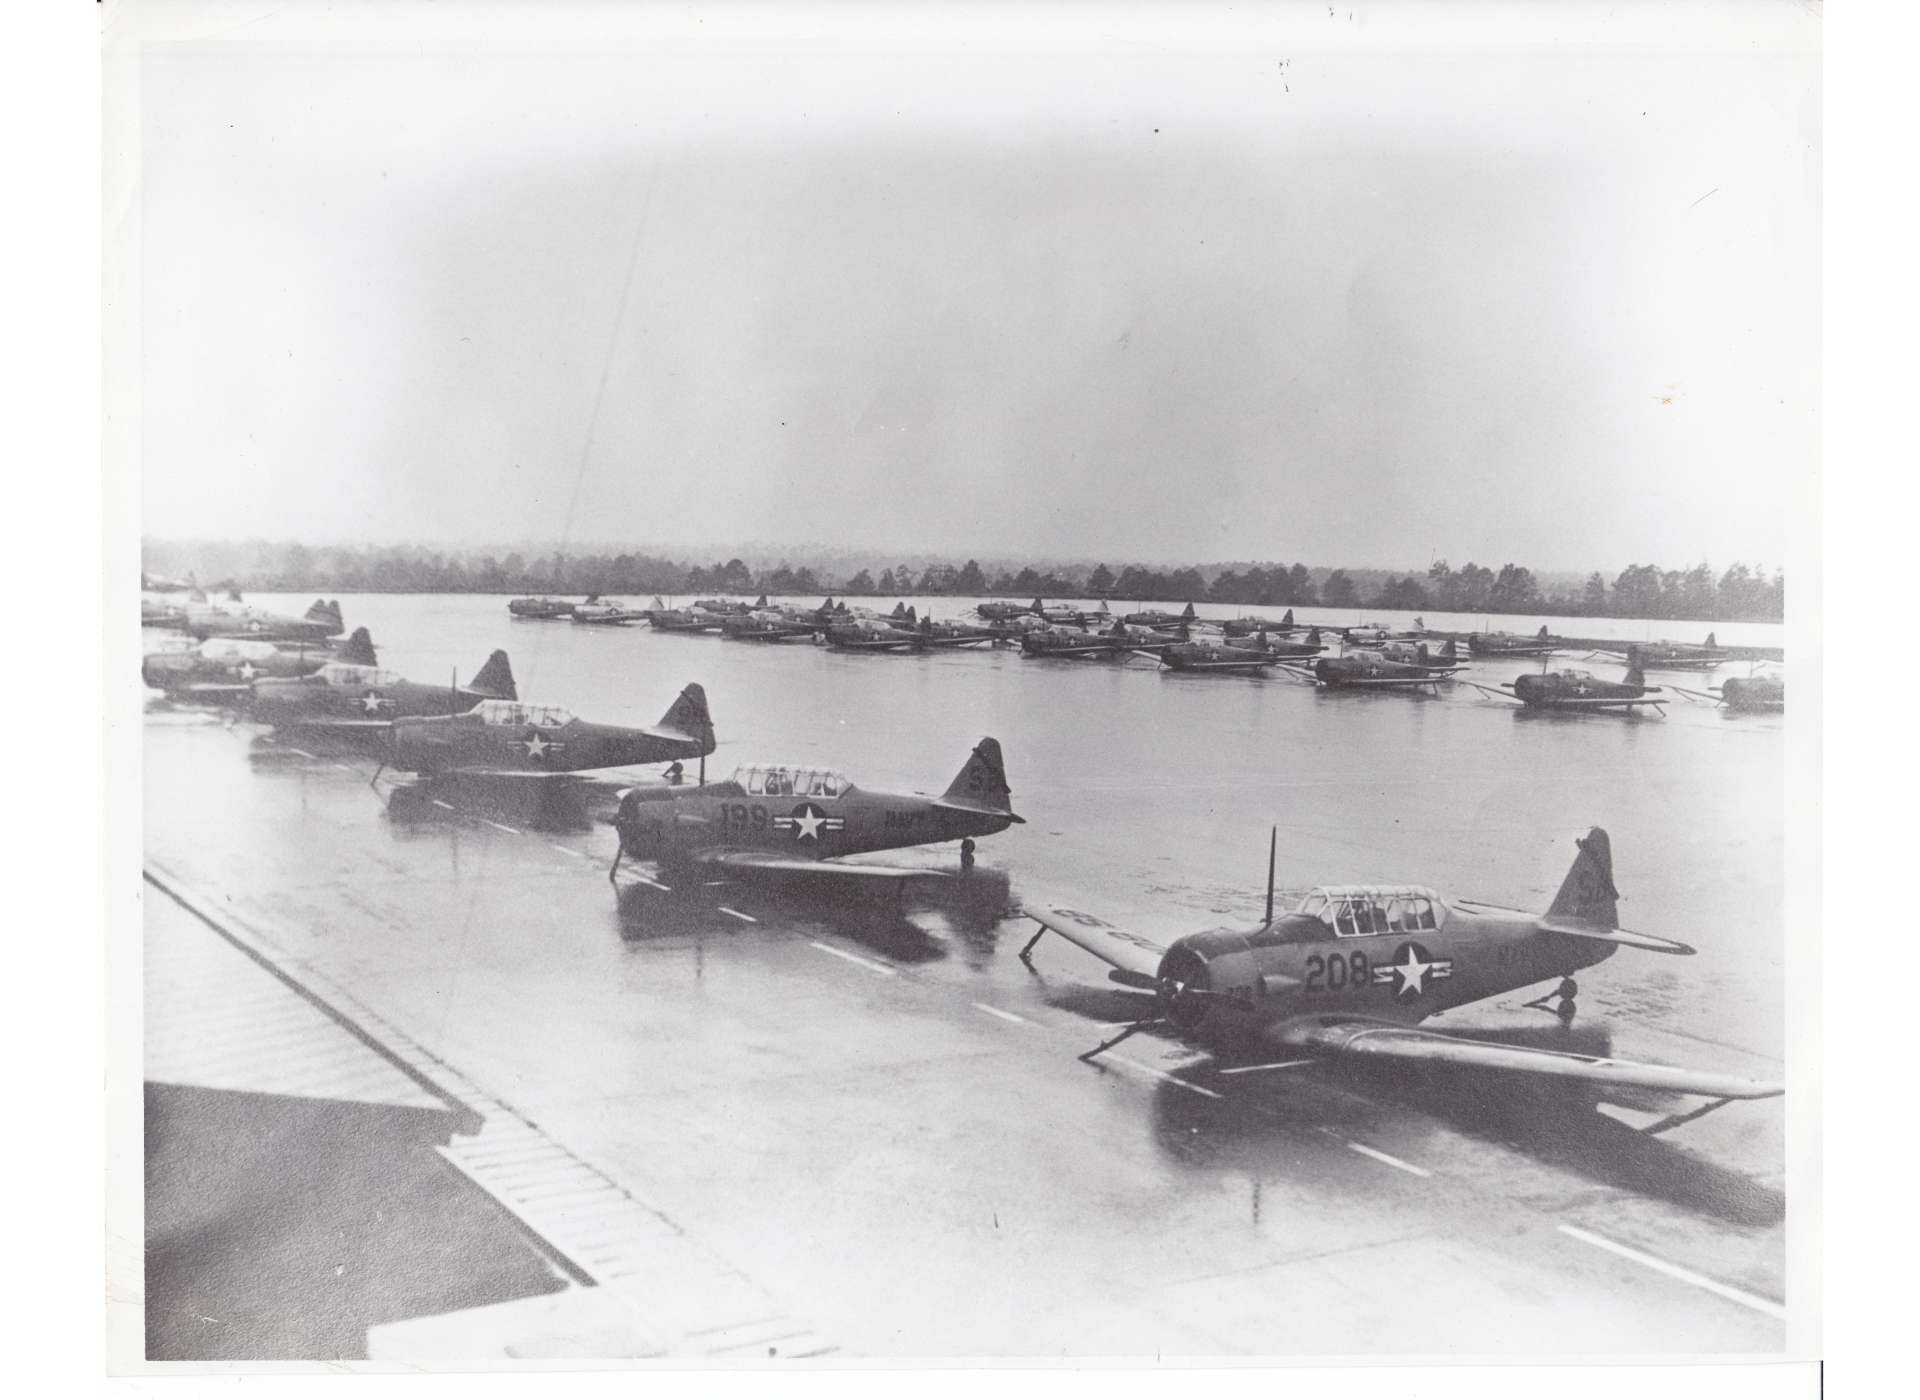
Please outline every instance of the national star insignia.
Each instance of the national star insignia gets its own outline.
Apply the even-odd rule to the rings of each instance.
[[[389,707],[394,703],[376,691],[370,690],[362,697],[361,702],[363,709],[369,714],[377,714],[383,709]]]
[[[254,667],[251,661],[242,663],[237,669],[237,674],[242,681],[251,682],[259,673],[258,668]]]
[[[1425,949],[1415,942],[1402,945],[1394,960],[1374,969],[1373,980],[1378,983],[1394,983],[1395,997],[1418,997],[1426,991],[1429,979],[1438,980],[1451,977],[1453,967],[1452,959],[1430,958]]]
[[[544,760],[547,751],[559,746],[535,732],[530,734],[522,742],[530,759]]]

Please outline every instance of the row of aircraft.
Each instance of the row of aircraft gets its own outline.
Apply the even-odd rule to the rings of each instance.
[[[1420,1024],[1437,1013],[1547,982],[1557,986],[1542,1002],[1570,1020],[1578,991],[1573,975],[1624,948],[1666,955],[1691,955],[1687,944],[1618,927],[1610,838],[1596,827],[1588,833],[1558,895],[1543,915],[1444,896],[1422,885],[1321,885],[1289,913],[1273,908],[1277,837],[1269,838],[1266,915],[1259,923],[1193,932],[1162,945],[1074,908],[1043,905],[1024,910],[1040,929],[1019,955],[1030,964],[1035,944],[1049,931],[1108,964],[1111,981],[1152,999],[1122,1033],[1087,1052],[1089,1060],[1143,1029],[1162,1023],[1193,1042],[1224,1052],[1247,1046],[1317,1056],[1449,1065],[1477,1072],[1519,1073],[1704,1097],[1706,1106],[1668,1118],[1656,1131],[1733,1101],[1779,1095],[1778,1083],[1446,1034]],[[958,842],[962,869],[972,866],[976,841],[1018,825],[1000,743],[982,737],[942,793],[895,793],[864,788],[838,769],[815,764],[744,763],[718,782],[705,782],[705,758],[717,747],[713,720],[702,686],[688,683],[656,725],[638,728],[590,722],[559,706],[521,701],[506,652],[497,650],[466,685],[417,683],[379,666],[363,629],[335,657],[295,675],[262,666],[242,684],[181,680],[167,667],[148,674],[180,699],[222,705],[301,741],[333,738],[427,783],[478,777],[544,781],[590,770],[669,764],[666,779],[625,788],[612,821],[618,844],[608,878],[617,882],[624,861],[649,862],[660,868],[893,881],[951,878],[946,871],[892,866],[865,858],[899,848]],[[687,759],[701,764],[697,783],[682,782]]]

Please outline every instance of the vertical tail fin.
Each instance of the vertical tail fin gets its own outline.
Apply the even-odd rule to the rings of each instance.
[[[1709,648],[1713,648],[1717,647],[1717,642],[1715,633],[1711,632],[1706,637],[1704,645]]]
[[[1456,660],[1458,655],[1457,648],[1457,643],[1455,639],[1449,639],[1442,651],[1441,656],[1446,662],[1452,662]]]
[[[689,683],[650,732],[654,734],[697,741],[703,754],[713,752],[715,745],[715,734],[704,690],[698,683]]]
[[[338,654],[339,661],[359,665],[377,665],[377,656],[367,628],[363,626],[356,629],[342,646]]]
[[[1031,612],[1037,615],[1043,612],[1043,600],[1037,596],[1033,601],[1030,607]]]
[[[1618,892],[1614,885],[1610,838],[1604,829],[1594,826],[1577,844],[1579,852],[1547,913],[1551,916],[1568,916],[1594,922],[1609,928],[1618,927],[1617,903]]]
[[[1293,609],[1290,606],[1285,613],[1281,621],[1282,628],[1292,628],[1295,622]]]
[[[762,593],[753,605],[754,609],[759,610],[767,608],[768,604],[768,598],[766,594]]]
[[[1546,625],[1542,624],[1536,635],[1537,639],[1543,641],[1548,639],[1549,635],[1548,629]]]
[[[1011,812],[1010,790],[1007,784],[1001,750],[996,738],[986,737],[976,744],[968,759],[943,795],[943,800],[968,807],[998,812]]]
[[[1630,686],[1645,687],[1645,674],[1639,665],[1635,664],[1629,667],[1623,679],[1624,683]]]
[[[1196,610],[1193,603],[1189,602],[1186,606],[1181,615],[1182,620],[1191,621],[1195,619],[1197,615]]]
[[[517,700],[517,689],[507,654],[504,650],[495,650],[467,687],[471,691],[480,692],[499,699]]]

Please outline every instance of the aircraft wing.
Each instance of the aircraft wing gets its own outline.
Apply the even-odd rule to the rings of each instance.
[[[1539,1074],[1597,1084],[1636,1087],[1722,1099],[1755,1099],[1782,1095],[1785,1086],[1778,1082],[1756,1081],[1725,1074],[1462,1038],[1433,1031],[1378,1022],[1302,1020],[1278,1025],[1268,1035],[1284,1047],[1340,1056],[1375,1057],[1404,1062],[1440,1063],[1478,1069]]]
[[[1044,906],[1037,909],[1029,906],[1023,912],[1038,923],[1114,967],[1144,978],[1150,983],[1156,979],[1165,948],[1141,936],[1121,929],[1093,915],[1064,907]]]
[[[948,879],[948,872],[932,869],[849,863],[837,860],[813,860],[796,857],[784,857],[768,852],[752,850],[717,850],[697,854],[694,858],[701,863],[735,869],[816,874],[852,874],[867,878],[905,879],[920,878]]]

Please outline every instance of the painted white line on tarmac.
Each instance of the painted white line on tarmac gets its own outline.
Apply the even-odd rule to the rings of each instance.
[[[1271,1070],[1279,1070],[1310,1065],[1316,1062],[1310,1058],[1290,1061],[1275,1062],[1222,1069],[1218,1072],[1224,1075],[1233,1074],[1241,1074]]]
[[[727,906],[717,906],[720,912],[727,914],[737,919],[750,923],[758,923],[757,919],[752,916]]]
[[[1562,1224],[1557,1227],[1560,1232],[1583,1242],[1610,1252],[1679,1281],[1689,1284],[1781,1321],[1787,1320],[1785,1304],[1732,1286],[1573,1225]]]
[[[1224,1096],[1217,1091],[1178,1078],[1172,1074],[1127,1057],[1109,1052],[1104,1058],[1127,1066],[1145,1074],[1158,1078],[1178,1087],[1212,1099],[1220,1099]]]
[[[1345,1145],[1354,1152],[1421,1178],[1432,1177],[1430,1170],[1405,1161],[1363,1144],[1348,1140]]]
[[[972,1002],[973,1006],[984,1013],[1014,1024],[1029,1024],[1028,1019],[981,1002]]]
[[[481,819],[487,825],[503,832],[516,835],[522,834],[519,829],[487,819]]]
[[[897,976],[897,969],[851,954],[817,941],[811,941],[810,946],[818,950],[849,962],[880,975],[887,976]]]

